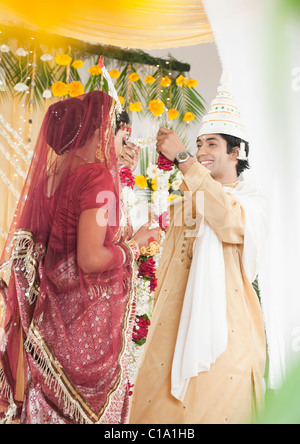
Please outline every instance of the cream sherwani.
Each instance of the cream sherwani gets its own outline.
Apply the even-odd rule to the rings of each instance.
[[[197,191],[204,191],[204,216],[206,221],[222,241],[225,267],[228,334],[228,345],[225,353],[220,356],[210,370],[191,379],[183,403],[171,396],[171,379],[172,365],[183,303],[193,254],[193,246],[195,239],[190,237],[189,226],[175,226],[176,215],[182,211],[183,200],[176,200],[171,208],[171,224],[168,229],[158,273],[158,286],[155,297],[156,302],[143,360],[138,372],[132,402],[130,424],[237,424],[250,421],[255,406],[262,403],[264,395],[263,379],[265,370],[266,354],[266,346],[264,324],[259,302],[255,291],[246,276],[242,262],[245,224],[245,214],[241,205],[231,194],[224,191],[222,185],[212,179],[208,170],[196,162],[187,173],[181,188],[181,192],[190,191],[194,196]]]

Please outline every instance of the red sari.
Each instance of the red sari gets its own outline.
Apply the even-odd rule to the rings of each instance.
[[[130,347],[135,314],[134,256],[127,241],[132,237],[132,229],[125,213],[125,224],[120,223],[122,212],[119,202],[119,188],[110,119],[104,120],[110,113],[111,99],[103,93],[82,96],[85,107],[81,112],[79,136],[86,137],[89,122],[96,108],[102,107],[100,119],[100,141],[94,148],[101,146],[104,154],[102,162],[88,163],[69,169],[65,167],[58,184],[50,193],[45,192],[50,176],[56,177],[60,171],[47,167],[47,175],[34,186],[31,182],[26,200],[10,250],[10,258],[7,262],[12,269],[8,287],[3,292],[6,302],[6,313],[2,339],[0,367],[0,400],[2,423],[17,420],[24,424],[59,424],[94,423],[117,424],[127,422],[129,405],[128,396],[128,373]],[[113,258],[103,273],[83,274],[77,263],[77,242],[79,218],[82,212],[90,209],[104,207],[108,210],[109,222],[104,245],[112,252]],[[31,215],[24,220],[29,198],[31,202]],[[60,145],[51,139],[52,148]],[[78,129],[76,142],[81,148],[82,142],[78,142]],[[48,134],[44,123],[43,134]],[[49,124],[49,113],[45,120]],[[37,146],[37,153],[42,152]]]

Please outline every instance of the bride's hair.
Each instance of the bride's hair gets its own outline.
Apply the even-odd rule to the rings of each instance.
[[[124,110],[121,114],[117,115],[116,121],[116,125],[115,134],[115,136],[120,129],[122,123],[128,124],[130,123],[130,119],[128,113],[125,111]]]

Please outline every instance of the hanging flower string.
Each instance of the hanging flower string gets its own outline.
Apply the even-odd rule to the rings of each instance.
[[[141,360],[149,329],[153,310],[154,292],[157,287],[157,279],[156,274],[159,260],[162,253],[162,246],[165,236],[165,232],[170,222],[168,216],[169,180],[171,175],[174,170],[174,165],[163,156],[159,156],[157,166],[158,175],[156,180],[157,186],[153,208],[153,222],[151,228],[156,228],[160,227],[162,231],[161,236],[160,247],[153,237],[148,239],[149,246],[141,249],[141,254],[137,263],[137,301],[136,318],[132,340],[131,358],[129,372],[129,385],[131,394],[138,366]],[[134,208],[136,201],[134,189],[135,180],[131,171],[127,168],[120,169],[120,178],[123,190],[123,200],[125,205],[130,213]]]
[[[120,177],[121,183],[125,186],[130,187],[133,191],[135,183],[135,179],[132,172],[129,168],[125,167],[122,167],[120,171]]]
[[[174,163],[169,160],[164,156],[161,153],[158,158],[157,165],[160,170],[165,171],[172,171],[174,167]]]

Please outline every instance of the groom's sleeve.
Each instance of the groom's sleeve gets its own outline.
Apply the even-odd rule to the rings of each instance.
[[[225,192],[221,184],[212,178],[209,171],[203,166],[196,161],[191,167],[185,176],[184,181],[180,188],[181,192],[186,196],[187,200],[192,199],[193,212],[198,216],[203,217],[221,240],[226,243],[237,244],[241,244],[244,242],[245,220],[245,214],[241,205],[231,194]],[[203,205],[199,205],[201,198],[197,200],[197,193],[203,192]]]

